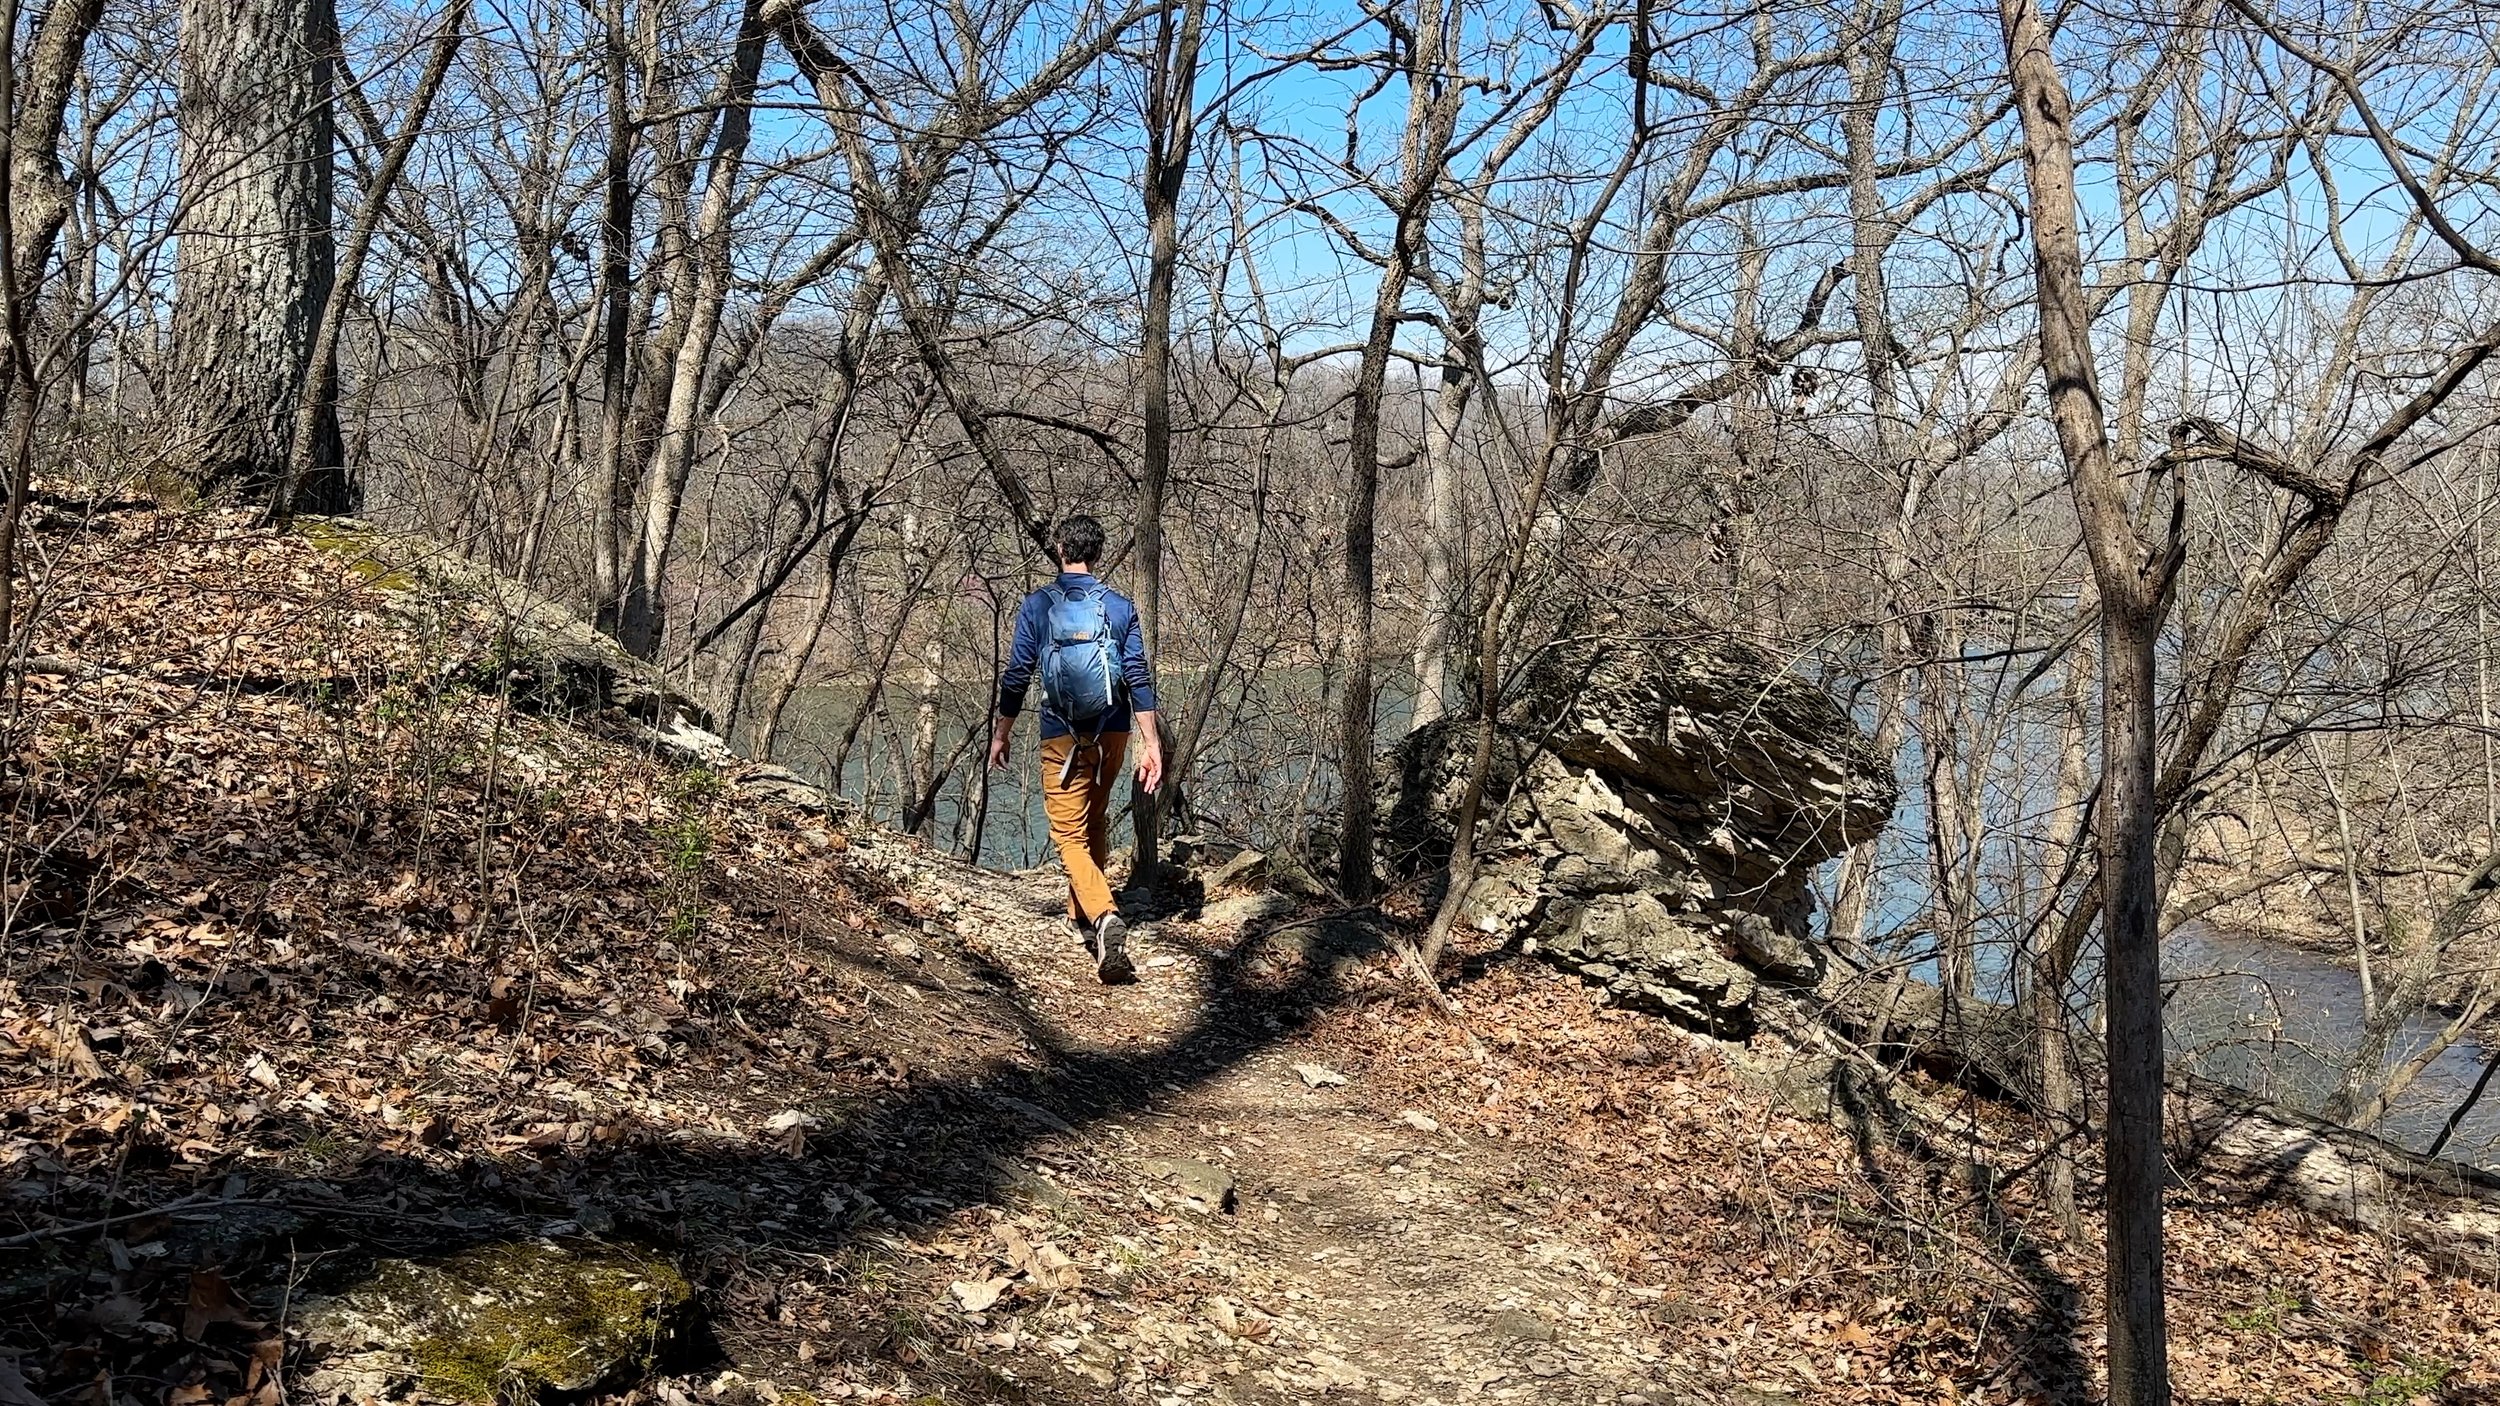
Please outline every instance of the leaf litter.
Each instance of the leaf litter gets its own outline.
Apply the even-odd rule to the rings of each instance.
[[[77,666],[29,675],[11,739],[7,966],[0,978],[1,1400],[89,1406],[275,1406],[305,1367],[291,1306],[377,1259],[550,1234],[613,1237],[665,1252],[696,1282],[707,1344],[671,1347],[614,1397],[674,1405],[815,1399],[2012,1402],[2085,1400],[2098,1354],[2098,1253],[2057,1236],[2020,1172],[2038,1153],[2027,1124],[1945,1088],[1912,1088],[1961,1134],[1952,1156],[1852,1136],[1750,1080],[1777,1037],[1742,1059],[1645,1018],[1593,1007],[1575,980],[1501,952],[1468,951],[1462,1028],[1415,1000],[1384,958],[1322,951],[1316,925],[1267,937],[1174,917],[1148,934],[1142,984],[1106,993],[1052,931],[1048,877],[977,873],[839,817],[742,797],[738,779],[655,757],[644,726],[596,703],[552,704],[504,618],[414,572],[366,573],[335,552],[209,511],[118,511],[51,543],[32,650]],[[2476,1401],[2500,1390],[2500,1296],[2479,1279],[2239,1192],[2191,1182],[2172,1204],[2174,1350],[2183,1401]],[[1155,1158],[1197,1161],[1239,1178],[1239,1205],[1213,1208],[1143,1170]]]

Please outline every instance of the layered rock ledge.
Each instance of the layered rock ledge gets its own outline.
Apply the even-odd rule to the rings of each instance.
[[[1825,965],[1811,930],[1813,867],[1880,831],[1896,803],[1893,769],[1834,700],[1759,650],[1690,622],[1648,628],[1612,627],[1565,639],[1539,653],[1496,729],[1486,796],[1485,861],[1464,900],[1462,920],[1479,930],[1515,937],[1602,986],[1610,998],[1728,1036],[1748,1034],[1759,981],[1812,985]],[[1476,740],[1474,719],[1442,719],[1411,734],[1387,756],[1377,798],[1385,866],[1401,878],[1446,865]]]

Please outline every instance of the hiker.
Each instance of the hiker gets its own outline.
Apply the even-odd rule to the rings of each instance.
[[[1105,983],[1129,981],[1135,972],[1125,947],[1126,927],[1104,874],[1112,785],[1119,775],[1133,726],[1143,736],[1135,767],[1140,787],[1152,793],[1164,772],[1154,689],[1137,612],[1131,601],[1098,581],[1091,571],[1105,544],[1102,528],[1093,517],[1077,513],[1061,523],[1053,539],[1061,570],[1055,582],[1030,593],[1019,608],[1009,662],[1000,680],[988,763],[1003,768],[1009,759],[1011,733],[1029,685],[1038,676],[1042,684],[1041,771],[1046,814],[1069,884],[1068,921],[1077,936],[1086,941]]]

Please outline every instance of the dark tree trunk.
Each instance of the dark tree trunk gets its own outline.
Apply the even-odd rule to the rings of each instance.
[[[2041,355],[2050,406],[2103,613],[2101,792],[2098,807],[2108,1086],[2105,1143],[2110,1406],[2166,1406],[2172,1397],[2167,1357],[2163,1230],[2163,1031],[2158,949],[2155,650],[2178,544],[2144,542],[2110,445],[2095,364],[2083,271],[2069,90],[2050,52],[2050,26],[2035,0],[2000,0],[2009,84],[2023,126]]]
[[[400,133],[391,140],[335,267],[337,286],[353,291],[393,189],[425,127],[426,120],[463,41],[469,0],[453,0],[442,17],[441,28]],[[317,322],[306,381],[295,412],[284,473],[268,506],[268,519],[282,528],[288,525],[298,488],[325,463],[318,459],[324,418],[336,439],[337,347],[343,330],[346,296],[328,298]],[[342,453],[326,461],[331,464],[342,463]]]
[[[1433,195],[1448,164],[1458,113],[1467,88],[1456,71],[1457,5],[1443,0],[1415,0],[1404,66],[1409,99],[1392,212],[1395,220],[1349,402],[1350,480],[1344,524],[1344,568],[1341,599],[1344,669],[1337,756],[1344,795],[1337,858],[1340,891],[1353,902],[1368,901],[1373,891],[1373,754],[1378,744],[1375,715],[1373,594],[1381,431],[1387,366],[1403,314],[1404,297],[1422,253]]]
[[[43,391],[31,345],[33,312],[55,241],[70,212],[69,189],[60,171],[59,150],[67,105],[76,86],[85,45],[100,14],[100,0],[64,0],[42,12],[22,63],[17,44],[17,5],[8,7],[6,32],[0,34],[0,119],[6,120],[6,160],[0,160],[0,288],[0,330],[5,330],[6,356],[0,362],[9,426],[5,484],[0,486],[0,647],[16,639],[16,560],[20,524],[32,487],[34,430]]]
[[[265,500],[284,478],[295,410],[312,376],[317,330],[334,284],[332,99],[336,26],[331,0],[183,0],[180,48],[181,191],[168,417],[178,435],[173,452],[199,490]],[[341,512],[353,507],[334,398],[316,406],[307,472],[296,485],[294,507],[307,512]]]
[[[1137,597],[1149,660],[1161,658],[1163,519],[1172,443],[1171,382],[1172,305],[1178,258],[1178,210],[1193,146],[1194,103],[1206,0],[1188,0],[1177,13],[1164,11],[1157,33],[1148,114],[1148,161],[1142,188],[1150,248],[1142,352],[1143,395],[1142,460],[1136,518]],[[1157,866],[1161,808],[1157,796],[1133,785],[1131,799],[1136,841],[1133,874],[1148,880]]]
[[[604,64],[608,124],[601,237],[603,318],[600,453],[590,488],[595,620],[600,628],[613,632],[624,587],[622,527],[630,492],[624,481],[634,348],[632,271],[634,196],[632,161],[634,130],[630,109],[630,72],[624,0],[608,0],[605,7]]]

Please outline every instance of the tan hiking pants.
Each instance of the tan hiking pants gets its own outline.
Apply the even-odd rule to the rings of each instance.
[[[1116,908],[1103,868],[1109,856],[1108,829],[1113,786],[1121,775],[1128,733],[1104,733],[1097,742],[1072,735],[1046,739],[1040,748],[1043,795],[1052,839],[1069,879],[1069,916],[1088,926]]]

